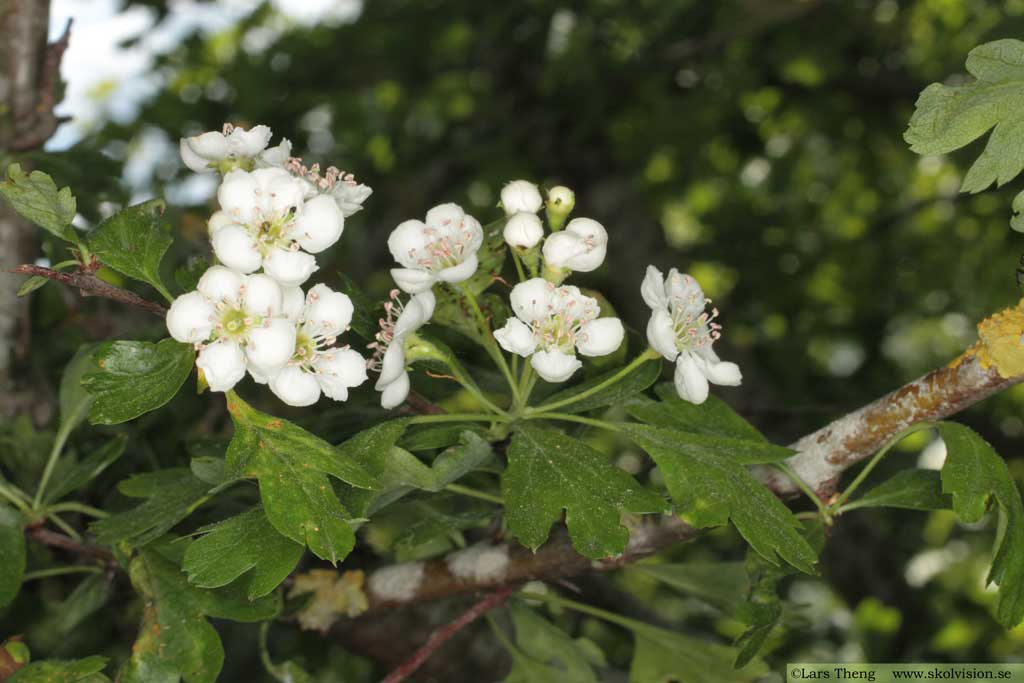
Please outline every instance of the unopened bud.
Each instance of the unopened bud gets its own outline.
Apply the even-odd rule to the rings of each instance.
[[[564,186],[556,186],[548,191],[548,197],[545,203],[548,221],[552,231],[556,231],[561,230],[564,225],[566,220],[573,209],[575,204],[575,196],[572,190]]]

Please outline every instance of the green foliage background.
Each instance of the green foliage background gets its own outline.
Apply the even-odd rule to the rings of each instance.
[[[634,331],[647,322],[638,289],[645,265],[678,266],[697,277],[721,311],[725,334],[718,351],[744,368],[744,386],[720,394],[776,443],[786,443],[951,358],[974,340],[973,322],[1019,298],[1015,272],[1024,241],[1008,228],[1009,206],[1022,181],[976,195],[958,195],[959,183],[984,142],[946,157],[917,157],[901,137],[923,86],[962,71],[966,53],[978,43],[1023,33],[1024,3],[1019,0],[853,0],[849,2],[628,0],[492,2],[372,0],[353,25],[281,30],[261,50],[247,49],[247,36],[279,23],[269,7],[208,40],[193,37],[159,61],[160,89],[130,124],[105,123],[68,152],[21,156],[75,190],[81,214],[96,221],[106,204],[175,192],[186,175],[174,155],[152,160],[154,173],[134,186],[120,181],[125,160],[156,130],[172,140],[221,125],[267,123],[315,161],[338,165],[375,189],[363,212],[352,219],[322,273],[344,272],[380,297],[389,287],[386,236],[397,223],[443,201],[458,201],[485,223],[498,215],[495,206],[502,182],[519,176],[575,189],[578,211],[605,224],[613,247],[606,265],[584,281],[601,289]],[[957,525],[952,513],[868,511],[844,517],[828,538],[823,563],[824,582],[801,578],[784,585],[783,594],[806,607],[786,610],[787,634],[769,636],[773,662],[852,657],[872,661],[995,661],[1024,659],[1024,627],[1008,633],[991,618],[995,596],[982,589],[991,534],[975,534]],[[51,388],[80,343],[107,338],[160,338],[161,324],[102,302],[83,302],[51,285],[33,295],[33,343],[23,373]],[[133,423],[130,449],[104,477],[111,484],[134,472],[185,464],[227,420],[221,403],[184,391],[172,404]],[[90,617],[93,628],[55,631],[67,585],[56,581],[44,593],[23,596],[0,617],[0,633],[25,631],[60,658],[101,652],[136,629],[139,612],[112,608]],[[639,569],[616,577],[638,618],[708,627],[732,638],[744,629],[738,622],[718,619]],[[1024,393],[1018,386],[960,417],[994,444],[1019,479]],[[5,425],[3,461],[32,482],[45,460],[53,421],[37,414]],[[169,203],[165,216],[178,232],[166,265],[204,256],[206,206]],[[335,442],[374,410],[371,391],[303,424]],[[233,625],[224,629],[226,681],[261,675],[256,652],[246,652],[256,627]],[[731,531],[720,530],[707,542],[675,551],[689,561],[742,560],[743,547]],[[599,621],[574,624],[617,664],[628,662],[630,640]],[[322,648],[314,636],[292,635],[288,644],[324,665],[345,655]],[[905,576],[929,561],[941,569],[927,584],[910,586]],[[902,448],[910,459],[927,443],[921,433]],[[87,432],[75,446],[86,456],[97,432]],[[620,447],[611,442],[592,444],[606,453]]]

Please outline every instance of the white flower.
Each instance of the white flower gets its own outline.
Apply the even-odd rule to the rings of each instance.
[[[264,125],[259,125],[247,130],[235,127],[230,124],[225,124],[222,132],[213,131],[180,140],[179,149],[183,161],[192,171],[200,173],[218,170],[218,166],[222,161],[239,162],[253,159],[264,151],[271,137],[271,129]]]
[[[386,409],[394,408],[404,402],[410,390],[410,382],[406,368],[405,342],[407,337],[425,324],[432,316],[436,302],[434,294],[429,290],[413,295],[404,306],[398,301],[399,291],[394,289],[390,294],[390,301],[385,304],[386,318],[380,320],[381,329],[376,336],[376,341],[368,346],[376,350],[371,361],[371,368],[380,373],[375,389],[382,392],[381,405]]]
[[[199,351],[196,363],[203,371],[210,388],[215,391],[228,391],[241,379],[247,369],[256,377],[273,376],[282,369],[295,352],[296,334],[295,325],[283,316],[283,295],[280,285],[266,274],[242,275],[222,266],[212,266],[200,278],[196,291],[179,296],[171,305],[166,321],[171,336],[180,342],[194,344]]]
[[[345,174],[326,194],[330,195],[335,201],[346,218],[361,210],[366,199],[372,194],[372,190],[369,186],[356,182],[352,174]]]
[[[568,223],[563,231],[556,232],[546,239],[542,250],[546,267],[558,270],[564,269],[581,272],[589,272],[598,268],[604,261],[607,249],[608,237],[606,230],[599,222],[586,218],[575,218]]]
[[[544,235],[544,229],[540,219],[535,213],[519,212],[510,216],[506,222],[503,232],[504,241],[510,246],[530,249],[539,244]]]
[[[404,267],[392,269],[391,274],[400,288],[407,292],[415,294],[429,290],[438,281],[456,283],[469,279],[478,268],[477,253],[483,241],[483,233],[480,223],[455,203],[438,205],[427,212],[425,222],[410,219],[398,225],[388,238],[388,246],[393,258]]]
[[[575,196],[573,191],[567,187],[563,186],[556,186],[548,191],[547,199],[545,204],[548,221],[550,226],[553,231],[560,231],[566,219],[573,209],[575,205]]]
[[[508,320],[504,326],[494,332],[495,338],[505,350],[531,359],[531,365],[544,380],[551,382],[561,382],[570,378],[583,364],[575,357],[577,351],[585,356],[602,356],[613,352],[622,344],[624,332],[620,319],[611,317],[599,318],[599,306],[596,300],[582,294],[576,286],[556,286],[541,278],[535,278],[514,286],[510,296],[512,308],[516,316]]]
[[[517,180],[507,183],[500,192],[501,202],[507,216],[519,212],[527,212],[534,213],[538,212],[543,204],[543,200],[537,186],[527,180]]]
[[[675,385],[680,397],[695,404],[704,403],[709,393],[709,382],[720,385],[739,386],[743,377],[737,364],[721,361],[712,349],[713,343],[721,336],[720,327],[713,319],[719,314],[716,308],[709,315],[705,310],[709,301],[694,278],[671,268],[667,279],[654,265],[648,267],[641,289],[642,297],[653,312],[647,327],[647,336],[652,348],[668,360],[676,362]]]
[[[253,272],[262,267],[266,273],[285,286],[301,285],[318,268],[313,254],[326,250],[339,239],[344,228],[344,216],[331,197],[317,196],[305,201],[303,183],[281,168],[264,168],[253,171],[233,170],[226,174],[217,194],[222,210],[212,216],[209,225],[214,252],[223,264],[241,273]]]
[[[281,166],[303,183],[306,200],[321,195],[331,197],[346,218],[363,209],[362,205],[372,193],[372,189],[364,184],[358,183],[353,174],[342,171],[332,165],[321,175],[319,163],[308,167],[302,164],[301,158],[288,157]],[[288,149],[290,155],[290,142]]]
[[[334,347],[336,337],[348,329],[354,309],[349,297],[322,284],[312,287],[303,301],[300,288],[289,288],[283,295],[282,307],[285,315],[297,326],[295,352],[285,367],[268,379],[270,390],[288,405],[306,406],[317,402],[322,393],[337,401],[347,401],[349,389],[361,385],[367,378],[365,359],[349,347]]]

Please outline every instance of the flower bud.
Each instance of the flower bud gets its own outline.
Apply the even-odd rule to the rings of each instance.
[[[504,241],[510,246],[525,249],[530,249],[536,247],[544,237],[544,230],[540,219],[535,213],[517,212],[507,219],[503,232]]]
[[[537,213],[543,204],[543,200],[536,185],[526,180],[515,180],[506,184],[501,191],[501,204],[508,216],[520,212]]]
[[[572,190],[564,186],[557,186],[548,191],[548,197],[545,204],[548,221],[552,231],[556,231],[561,230],[567,218],[573,209],[575,204],[575,196]]]
[[[603,226],[596,221],[586,218],[576,218],[569,222],[564,231],[553,234],[546,239],[543,248],[543,252],[546,268],[558,270],[565,269],[581,272],[590,272],[596,269],[603,263],[606,253],[608,236]]]

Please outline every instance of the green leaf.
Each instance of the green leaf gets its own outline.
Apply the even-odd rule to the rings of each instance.
[[[32,663],[18,670],[6,680],[10,683],[104,683],[109,682],[109,678],[101,673],[106,666],[108,661],[106,657],[98,656],[92,656],[79,660],[46,660]]]
[[[505,683],[537,683],[542,680],[554,683],[594,683],[598,680],[585,653],[570,636],[531,609],[517,602],[509,605],[510,614],[516,633],[516,643],[521,651],[513,654],[513,667]]]
[[[606,406],[618,404],[650,387],[661,375],[662,363],[658,360],[641,364],[622,379],[607,387],[577,402],[559,408],[558,412],[578,413]],[[557,393],[545,399],[543,404],[550,404],[571,398],[600,384],[616,374],[621,369],[615,369],[571,388]]]
[[[381,490],[377,492],[350,492],[345,500],[362,515],[368,515],[396,501],[415,489],[437,492],[490,460],[493,454],[490,444],[473,431],[462,433],[460,443],[445,450],[428,466],[408,451],[395,447],[378,451],[373,467],[381,482]],[[391,436],[397,441],[408,420],[395,420],[388,423],[392,426],[386,430],[381,424],[373,430],[379,429],[386,438],[381,444],[392,443]]]
[[[62,432],[70,433],[87,415],[92,398],[82,385],[82,378],[91,367],[91,356],[95,349],[94,345],[89,344],[81,347],[67,364],[63,373],[59,390],[60,422],[60,428]]]
[[[101,473],[123,454],[127,441],[127,436],[123,434],[118,434],[105,443],[101,447],[81,461],[61,470],[55,478],[53,486],[47,491],[45,498],[46,503],[57,501],[86,484]]]
[[[900,471],[892,477],[876,486],[848,505],[847,509],[867,507],[883,507],[930,511],[950,508],[949,501],[943,495],[941,477],[939,471],[916,469],[909,469]]]
[[[733,666],[737,651],[732,647],[695,638],[653,627],[636,629],[636,644],[630,671],[630,683],[650,683],[662,681],[685,681],[689,683],[739,683],[755,680],[769,672],[763,661],[756,659],[746,666],[738,670]]]
[[[1022,191],[1016,195],[1012,203],[1013,216],[1011,218],[1010,224],[1012,229],[1018,232],[1024,232],[1024,191]]]
[[[59,190],[50,176],[38,170],[26,175],[19,164],[10,164],[7,170],[7,179],[0,186],[0,194],[19,215],[60,238],[74,244],[78,244],[78,236],[71,224],[76,214],[76,201],[68,186]]]
[[[735,661],[735,668],[742,668],[752,661],[762,649],[769,635],[781,619],[783,612],[783,604],[778,594],[778,584],[782,579],[795,573],[793,569],[787,565],[776,566],[767,562],[756,552],[748,551],[745,566],[748,577],[749,592],[746,599],[735,606],[735,618],[748,626],[737,638],[734,644],[740,648]],[[824,527],[819,521],[805,523],[801,533],[817,554],[824,548]]]
[[[183,567],[191,583],[202,588],[215,588],[227,585],[247,572],[246,592],[250,600],[261,597],[273,591],[297,565],[303,553],[303,546],[283,536],[272,527],[261,508],[258,507],[213,525],[199,529],[206,534],[191,543],[185,553]]]
[[[649,513],[662,512],[668,509],[665,501],[657,494],[644,488],[627,473],[611,464],[606,456],[596,451],[581,441],[559,432],[524,425],[516,429],[508,450],[509,464],[502,477],[501,486],[506,505],[507,520],[510,531],[526,546],[535,549],[547,540],[552,523],[566,510],[565,519],[574,548],[589,558],[601,558],[621,554],[630,538],[627,530],[620,522],[621,512]]]
[[[740,599],[749,589],[749,582],[747,572],[742,562],[693,562],[681,564],[634,564],[629,569],[654,578],[677,590],[695,597],[727,613],[732,613]]]
[[[26,296],[30,293],[39,289],[45,285],[50,281],[49,279],[41,276],[35,275],[24,281],[17,291],[17,296],[20,297]]]
[[[317,556],[335,563],[350,552],[355,542],[354,532],[348,522],[352,517],[338,499],[330,483],[329,475],[356,487],[371,488],[378,485],[365,465],[353,456],[357,448],[337,448],[292,423],[257,411],[232,392],[227,395],[228,408],[235,426],[235,432],[226,453],[226,472],[229,477],[255,477],[259,482],[261,498],[268,520],[279,533],[310,548]]]
[[[435,425],[425,425],[418,428],[414,427],[407,430],[397,445],[408,451],[425,451],[448,447],[457,443],[464,432],[468,431],[482,436],[486,431],[477,424],[468,423],[454,423]]]
[[[144,503],[130,510],[115,514],[93,523],[90,527],[102,544],[111,545],[125,541],[136,547],[144,546],[161,536],[190,514],[210,490],[209,485],[196,478],[188,468],[172,468],[149,473],[137,474],[119,484],[118,488],[126,496],[146,499]]]
[[[26,559],[26,547],[22,519],[20,515],[12,509],[4,506],[0,506],[0,609],[14,600],[20,589],[24,574]]]
[[[138,637],[132,649],[132,656],[119,674],[120,683],[176,683],[180,680],[190,683],[214,683],[225,659],[220,637],[205,617],[216,617],[248,622],[270,619],[278,612],[278,601],[271,597],[249,602],[243,596],[224,591],[215,591],[192,586],[173,560],[155,549],[143,549],[130,563],[129,572],[133,587],[146,603]]]
[[[94,399],[89,417],[92,424],[116,424],[128,421],[164,405],[174,397],[190,373],[195,359],[195,352],[192,346],[168,338],[156,343],[129,341],[108,342],[101,345],[92,356],[92,369],[83,379],[82,383]]]
[[[456,532],[485,525],[492,517],[492,512],[485,510],[472,510],[449,514],[437,510],[421,501],[415,501],[415,517],[404,525],[389,547],[394,553],[397,561],[402,562],[424,559],[422,553],[435,547],[439,539],[444,542],[437,552],[444,552],[452,546],[448,539]],[[430,551],[427,556],[436,554]],[[396,510],[398,505],[388,511]]]
[[[986,441],[967,427],[954,423],[942,423],[937,427],[947,449],[947,457],[941,472],[942,491],[952,495],[953,508],[960,520],[967,523],[978,522],[993,502],[1000,512],[1000,534],[992,565],[987,581],[999,585],[997,619],[1008,628],[1016,627],[1024,618],[1024,508],[1019,491],[1005,463]]]
[[[706,401],[699,405],[680,399],[671,384],[661,384],[655,389],[660,401],[654,401],[645,397],[636,397],[627,403],[626,408],[630,415],[639,420],[653,425],[667,427],[683,431],[714,436],[723,436],[742,440],[766,442],[765,437],[753,426],[729,407],[726,403],[714,395],[709,395]]]
[[[967,173],[961,189],[966,192],[979,192],[995,182],[1000,186],[1013,179],[1024,167],[1024,117],[1021,113],[1024,102],[1024,43],[1009,38],[980,45],[969,53],[966,63],[967,70],[976,80],[964,85],[952,87],[935,82],[921,93],[904,138],[918,154],[943,154],[964,146],[993,129],[984,151]]]
[[[170,234],[168,225],[161,220],[166,206],[163,200],[156,199],[125,208],[104,220],[89,234],[88,245],[102,263],[130,278],[148,283],[168,298],[172,298],[161,280],[159,273],[160,262],[173,240]]]
[[[802,571],[812,574],[818,557],[799,532],[800,525],[790,511],[770,491],[751,476],[745,465],[770,461],[758,456],[758,442],[733,439],[706,437],[659,427],[629,423],[622,425],[623,431],[651,456],[658,465],[681,518],[696,529],[717,526],[730,521],[753,548],[770,562],[775,563],[777,554]],[[763,456],[773,455],[771,450],[764,450]]]

